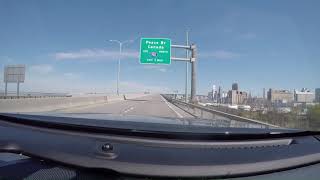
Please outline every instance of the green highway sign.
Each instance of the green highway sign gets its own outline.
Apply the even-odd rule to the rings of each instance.
[[[141,38],[140,45],[140,63],[143,64],[171,64],[171,40],[166,38]]]

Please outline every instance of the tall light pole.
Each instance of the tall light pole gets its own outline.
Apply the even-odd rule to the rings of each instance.
[[[109,40],[110,42],[114,42],[119,43],[119,55],[118,64],[117,79],[117,95],[119,95],[119,89],[120,73],[120,67],[122,52],[122,47],[124,44],[131,43],[134,41],[132,40],[123,41],[115,40]]]

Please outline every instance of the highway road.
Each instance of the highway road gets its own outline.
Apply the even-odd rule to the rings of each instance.
[[[162,117],[167,118],[160,120],[164,122],[170,120],[171,118],[171,122],[186,124],[201,125],[219,127],[231,127],[254,128],[266,128],[266,125],[258,125],[253,123],[236,121],[221,116],[209,114],[208,116],[204,116],[202,120],[197,118],[169,102],[160,95],[158,94],[153,94],[137,98],[129,99],[125,100],[99,104],[95,104],[84,106],[68,108],[54,111],[54,114],[62,114],[63,116],[84,117],[104,117],[104,115],[137,116]]]
[[[77,113],[86,114],[84,113],[93,114],[102,114],[123,115],[127,115],[150,116],[162,117],[177,118],[193,118],[193,116],[165,100],[161,95],[157,94],[153,94],[151,95],[147,95],[139,98],[129,99],[122,101],[111,102],[109,103],[97,104],[85,106],[70,108],[54,111],[57,113]]]

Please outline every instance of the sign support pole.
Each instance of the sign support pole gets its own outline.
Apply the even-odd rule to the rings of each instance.
[[[5,97],[7,97],[7,80],[5,83]]]
[[[186,72],[185,77],[186,75],[185,80],[185,102],[188,102],[188,64],[190,63],[186,62]],[[188,47],[189,43],[189,32],[187,29],[186,34],[186,44]],[[189,58],[189,52],[190,51],[186,50],[186,58]]]
[[[197,103],[196,94],[196,63],[197,55],[196,57],[197,51],[196,45],[192,44],[191,46],[179,45],[171,45],[171,48],[183,48],[188,50],[191,51],[191,58],[185,58],[171,57],[171,60],[182,61],[186,61],[187,63],[191,63],[191,103]]]
[[[191,52],[192,50],[191,66],[191,101],[192,103],[196,103],[197,102],[196,95],[196,46],[194,45],[192,45]]]
[[[19,97],[19,86],[20,84],[18,80],[17,85],[17,97]]]

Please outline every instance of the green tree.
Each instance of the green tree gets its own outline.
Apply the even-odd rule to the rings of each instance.
[[[310,126],[311,126],[310,128],[314,130],[320,130],[320,105],[317,105],[309,109],[308,113],[307,114],[308,119],[310,122]]]

